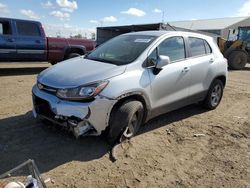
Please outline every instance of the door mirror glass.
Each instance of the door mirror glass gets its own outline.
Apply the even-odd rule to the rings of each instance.
[[[160,55],[158,58],[157,63],[155,67],[155,68],[160,69],[165,66],[169,64],[170,64],[170,58],[168,56]]]
[[[147,61],[146,67],[149,68],[154,68],[155,67],[157,63],[156,64],[157,60],[156,58],[148,58]]]

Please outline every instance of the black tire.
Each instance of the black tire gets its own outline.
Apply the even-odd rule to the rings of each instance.
[[[71,53],[65,58],[67,59],[71,59],[72,58],[81,56],[81,54],[77,53]]]
[[[112,111],[110,119],[108,132],[107,136],[107,140],[110,145],[114,145],[119,142],[121,142],[125,139],[129,139],[135,135],[138,131],[142,122],[144,113],[144,109],[142,104],[141,102],[132,100],[133,101],[127,101],[123,103],[120,107]]]
[[[235,51],[231,52],[231,53],[228,58],[228,64],[230,69],[236,70],[240,70],[244,68],[246,66],[248,58],[247,54],[241,51]]]
[[[54,65],[58,62],[50,62],[51,65]]]
[[[204,107],[211,110],[215,109],[219,105],[223,95],[223,92],[224,86],[221,80],[220,80],[217,79],[213,81],[210,87],[206,97],[203,104],[204,104]]]

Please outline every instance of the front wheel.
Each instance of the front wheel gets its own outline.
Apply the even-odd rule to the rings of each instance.
[[[127,101],[122,104],[119,108],[112,111],[110,119],[110,125],[107,137],[109,144],[113,145],[117,142],[121,142],[125,139],[129,139],[135,135],[138,131],[142,122],[144,113],[144,109],[142,103],[138,101]]]
[[[219,104],[221,100],[222,99],[224,86],[221,80],[215,79],[217,80],[214,80],[210,87],[206,97],[204,101],[204,107],[211,110],[216,109]]]
[[[228,60],[228,62],[229,68],[235,70],[239,70],[243,69],[246,65],[247,64],[248,56],[242,51],[234,51],[229,55]]]

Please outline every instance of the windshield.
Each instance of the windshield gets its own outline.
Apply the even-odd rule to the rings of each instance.
[[[239,39],[243,40],[244,41],[250,41],[250,27],[246,27],[244,28],[240,28],[239,33]]]
[[[250,27],[243,27],[239,29],[239,39],[240,39],[246,42],[248,50],[250,47]]]
[[[239,39],[240,39],[246,42],[247,43],[247,47],[249,50],[250,46],[250,27],[242,27],[241,29],[240,27],[239,34]]]
[[[119,65],[123,65],[128,64],[132,62],[137,59],[142,52],[151,44],[156,37],[155,36],[141,35],[122,35],[117,37],[116,37],[108,41],[96,49],[88,55],[85,57],[88,59]]]

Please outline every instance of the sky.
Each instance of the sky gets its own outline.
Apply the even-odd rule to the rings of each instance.
[[[250,16],[250,0],[166,0],[85,0],[0,0],[0,17],[6,17],[36,20],[41,21],[48,36],[58,36],[56,35],[67,36],[81,34],[89,38],[92,33],[96,31],[96,27],[105,26],[139,24],[150,23],[188,20],[203,19],[229,17]]]

